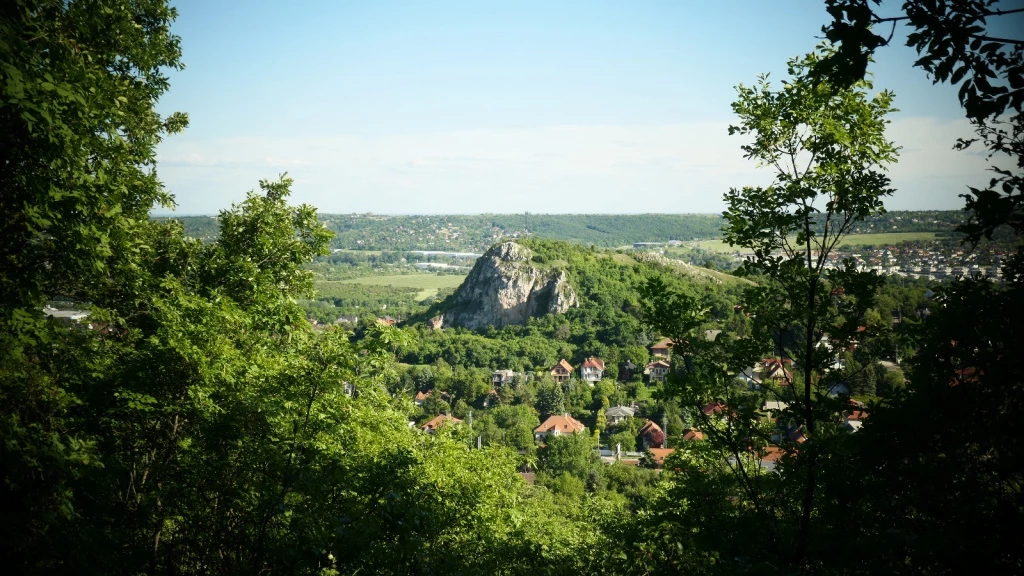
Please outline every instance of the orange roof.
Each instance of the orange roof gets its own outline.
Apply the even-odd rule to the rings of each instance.
[[[673,453],[676,449],[664,448],[650,448],[649,450],[654,458],[654,462],[656,467],[663,467],[666,457]]]
[[[644,435],[648,433],[653,431],[658,432],[663,432],[661,428],[654,422],[650,420],[646,420],[645,424],[642,426],[638,432],[638,435]]]
[[[598,358],[592,357],[588,357],[581,367],[594,368],[604,371],[605,366],[604,361]]]
[[[727,407],[720,402],[716,401],[706,405],[702,411],[705,415],[710,415],[714,413],[721,413]]]
[[[670,348],[674,346],[674,342],[668,338],[663,338],[651,346],[651,348]]]
[[[561,367],[565,372],[570,373],[573,371],[573,366],[570,364],[563,358],[551,369],[552,372],[556,371],[557,368]]]
[[[430,397],[432,391],[428,391],[424,392],[421,391],[416,393],[415,400],[418,401],[423,401],[429,397]]]
[[[785,455],[785,451],[781,448],[776,446],[767,446],[761,456],[760,460],[763,462],[773,462],[777,461],[782,458],[783,455]]]
[[[443,414],[435,417],[426,423],[422,428],[425,431],[431,431],[439,429],[449,422],[458,423],[463,421],[448,415]]]
[[[670,364],[663,360],[658,360],[647,364],[646,368],[662,367],[669,368]]]
[[[702,432],[696,429],[687,429],[682,436],[684,440],[703,440],[704,436]]]
[[[541,425],[534,429],[534,433],[550,433],[554,432],[563,433],[575,433],[584,430],[585,426],[580,422],[567,414],[562,415],[550,415]]]

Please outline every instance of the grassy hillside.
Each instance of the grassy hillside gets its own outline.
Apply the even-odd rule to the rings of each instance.
[[[422,301],[437,295],[440,290],[456,288],[464,281],[465,275],[448,274],[444,275],[430,274],[405,274],[403,275],[393,275],[371,276],[340,281],[339,284],[358,284],[380,286],[389,286],[399,288],[412,288],[417,290],[417,301]]]

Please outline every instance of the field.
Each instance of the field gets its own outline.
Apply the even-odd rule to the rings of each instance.
[[[846,237],[841,244],[854,246],[867,245],[886,245],[909,241],[927,241],[936,240],[937,234],[933,232],[907,232],[901,233],[854,234]],[[731,247],[722,240],[709,240],[686,244],[691,247],[698,247],[712,252],[729,253],[735,252],[738,248]]]
[[[404,275],[392,275],[370,276],[359,278],[339,281],[340,284],[357,284],[381,286],[390,286],[398,288],[414,288],[420,290],[416,297],[416,301],[422,301],[437,294],[441,289],[456,288],[461,285],[465,277],[464,275],[409,274]]]

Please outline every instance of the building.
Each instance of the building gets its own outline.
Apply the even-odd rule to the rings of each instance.
[[[492,375],[492,384],[495,386],[499,386],[511,383],[517,373],[511,370],[496,370]]]
[[[619,381],[624,382],[632,380],[635,373],[637,369],[636,365],[629,360],[621,364],[619,370]]]
[[[430,391],[420,391],[416,393],[413,400],[414,404],[419,407],[422,407],[425,402],[430,396],[432,394],[432,390]]]
[[[793,374],[788,367],[792,365],[792,360],[785,358],[768,358],[761,361],[762,367],[761,371],[763,380],[770,380],[775,382],[776,384],[785,385],[791,384],[793,380]]]
[[[449,423],[460,423],[463,421],[449,415],[443,414],[433,418],[422,427],[422,431],[432,434],[444,426]]]
[[[603,378],[603,374],[605,367],[604,361],[598,358],[592,357],[588,357],[580,367],[581,379],[587,382],[591,385],[599,381]]]
[[[585,426],[567,413],[560,415],[553,415],[548,417],[541,425],[534,429],[534,436],[536,441],[541,441],[549,435],[557,435],[573,434],[586,431]]]
[[[659,470],[663,468],[666,458],[675,451],[675,449],[667,448],[651,448],[647,451],[650,453],[649,464],[650,465]]]
[[[665,434],[661,427],[651,420],[647,420],[644,425],[640,428],[638,434],[645,449],[654,448],[665,448]]]
[[[694,429],[685,429],[682,435],[682,439],[687,441],[704,440],[704,435],[700,430]]]
[[[610,425],[616,425],[635,415],[636,410],[632,407],[620,406],[615,406],[607,410],[605,414],[607,423]]]
[[[665,379],[670,369],[670,366],[668,362],[663,360],[658,360],[648,364],[645,369],[645,374],[647,374],[649,382],[664,382]]]
[[[650,347],[651,354],[654,356],[668,358],[674,343],[669,338],[663,338]]]
[[[550,373],[553,379],[557,382],[563,383],[569,380],[574,370],[573,366],[570,364],[563,358],[555,366],[551,368]]]

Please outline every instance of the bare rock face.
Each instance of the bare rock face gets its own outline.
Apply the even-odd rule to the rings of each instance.
[[[563,313],[571,307],[578,306],[578,300],[565,271],[540,269],[531,264],[532,251],[513,242],[507,242],[491,248],[477,261],[469,275],[451,299],[443,317],[444,327],[457,326],[473,329],[525,324],[530,317],[551,313]]]

